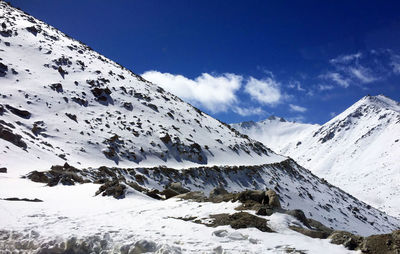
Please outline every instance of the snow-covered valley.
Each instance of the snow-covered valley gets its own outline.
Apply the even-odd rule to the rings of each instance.
[[[306,139],[312,132],[325,137],[327,131],[316,125],[299,125],[276,118],[267,120],[281,129],[272,128],[265,139],[259,138],[264,134],[263,127],[253,133],[240,132],[185,102],[45,23],[1,1],[0,3],[0,253],[149,253],[352,253],[354,249],[366,249],[368,236],[379,234],[388,234],[400,227],[400,220],[377,209],[336,187],[329,182],[316,176],[304,166],[309,157],[294,156],[298,142],[293,149],[290,142],[300,136]],[[389,111],[379,111],[389,119],[393,119]],[[392,152],[386,156],[393,162]],[[272,195],[276,203],[271,205]],[[221,224],[212,224],[219,219]]]

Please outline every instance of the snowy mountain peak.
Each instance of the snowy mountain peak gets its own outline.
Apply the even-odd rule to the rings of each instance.
[[[373,105],[394,110],[395,111],[400,112],[400,102],[398,102],[384,95],[380,94],[381,95],[372,96],[368,95],[362,98],[359,102],[362,103],[366,104]]]
[[[365,96],[341,113],[322,126],[288,123],[274,124],[270,123],[258,124],[249,129],[240,128],[240,124],[233,126],[240,131],[262,142],[276,151],[293,158],[303,166],[311,170],[315,173],[363,200],[396,216],[400,215],[400,193],[396,179],[400,179],[400,167],[398,163],[398,156],[400,152],[400,107],[399,103],[383,95]]]

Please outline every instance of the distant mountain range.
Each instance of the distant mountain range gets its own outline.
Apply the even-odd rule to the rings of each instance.
[[[255,139],[260,141],[275,151],[290,157],[319,176],[342,188],[357,197],[395,216],[400,216],[400,165],[399,161],[400,155],[400,103],[379,94],[378,96],[366,96],[322,126],[290,122],[278,117],[273,117],[261,122],[245,122],[238,124],[232,124],[233,127]]]

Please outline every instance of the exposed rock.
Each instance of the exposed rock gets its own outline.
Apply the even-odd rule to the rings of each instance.
[[[183,188],[181,183],[171,183],[166,189],[159,193],[162,195],[163,195],[168,199],[172,197],[177,196],[177,195],[187,193],[191,191],[189,189]]]
[[[279,197],[275,191],[271,189],[270,189],[266,191],[265,194],[268,198],[268,204],[272,207],[277,208],[281,208],[281,206],[280,202]]]
[[[112,196],[117,199],[120,199],[125,197],[125,195],[126,185],[121,183],[117,180],[113,180],[113,181],[106,182],[105,184],[101,185],[99,189],[96,193],[96,195],[102,194],[102,196]]]
[[[210,223],[205,225],[215,227],[225,225],[229,225],[234,229],[246,228],[250,228],[253,227],[258,229],[263,232],[273,232],[273,230],[268,227],[267,224],[267,220],[254,215],[250,214],[246,212],[238,212],[240,213],[235,213],[230,215],[228,214],[220,214],[210,215],[210,217],[214,220]]]
[[[326,239],[329,235],[329,234],[323,231],[307,229],[305,228],[294,226],[289,226],[289,228],[295,231],[312,238]]]
[[[344,245],[347,249],[351,250],[355,250],[361,243],[363,239],[362,237],[352,234],[348,232],[342,231],[335,231],[327,238],[331,240],[331,243],[340,245]]]
[[[63,92],[63,88],[61,83],[53,83],[55,84],[51,84],[50,87],[51,89],[55,91],[60,93]]]
[[[0,62],[0,77],[4,77],[7,73],[8,69],[7,65],[4,64]]]
[[[215,197],[219,195],[224,195],[228,194],[228,190],[227,192],[223,187],[216,187],[218,188],[214,188],[213,191],[212,189],[209,195],[210,199],[212,197]]]
[[[257,215],[266,216],[271,216],[274,212],[274,210],[270,208],[264,207],[260,207],[256,212]]]
[[[285,215],[286,214],[290,215],[294,217],[304,224],[306,226],[310,228],[310,224],[309,226],[308,221],[303,211],[299,209],[294,209],[296,210],[289,210],[285,211]]]
[[[19,201],[34,202],[43,202],[42,200],[35,198],[36,199],[21,198],[23,199],[14,197],[12,198],[6,198],[2,200],[11,201]]]
[[[25,149],[27,148],[27,144],[22,140],[22,136],[18,134],[12,133],[14,132],[10,129],[0,124],[0,138],[5,140],[21,148]]]
[[[0,173],[7,173],[7,168],[5,167],[1,167],[0,169]]]
[[[6,108],[12,112],[14,114],[20,117],[25,119],[29,119],[31,117],[31,113],[29,111],[25,110],[21,110],[16,108],[9,105],[6,105]]]
[[[378,254],[396,254],[400,253],[400,230],[398,230],[393,232],[390,234],[376,235],[368,236],[370,237],[365,237],[363,241],[360,245],[359,248],[362,252],[363,253]]]

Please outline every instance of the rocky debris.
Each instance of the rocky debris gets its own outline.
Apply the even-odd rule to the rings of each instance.
[[[358,248],[363,252],[361,253],[380,254],[395,254],[400,253],[400,230],[398,230],[393,232],[390,234],[376,235],[368,236],[370,237],[365,237],[361,244],[360,244]]]
[[[186,193],[190,192],[191,191],[187,189],[183,187],[182,188],[182,184],[177,182],[173,182],[175,183],[172,183],[168,186],[162,191],[159,193],[162,195],[164,195],[166,199],[168,199],[175,196]]]
[[[331,240],[331,243],[345,246],[348,250],[359,250],[363,253],[376,254],[395,254],[400,253],[400,230],[396,230],[389,234],[373,235],[367,237],[363,237],[356,235],[343,231],[335,231],[327,238]]]
[[[111,100],[110,94],[112,93],[110,89],[108,88],[100,88],[96,87],[91,90],[92,93],[98,101],[103,102],[107,102],[110,98]]]
[[[60,184],[66,185],[75,185],[75,183],[86,183],[91,181],[85,180],[80,175],[81,171],[71,166],[67,162],[62,166],[60,165],[52,166],[50,171],[44,172],[33,171],[26,176],[29,179],[35,182],[47,183],[46,184],[51,187]]]
[[[359,236],[355,235],[345,231],[335,231],[327,238],[330,239],[331,243],[335,244],[342,245],[348,249],[351,250],[356,250],[358,247],[362,242],[363,238]]]
[[[55,84],[51,84],[50,87],[53,91],[57,91],[55,92],[61,93],[63,92],[63,88],[61,83],[53,83]]]
[[[29,26],[31,27],[26,27],[26,30],[33,34],[34,36],[38,35],[36,34],[41,32],[41,29],[36,27],[37,26]]]
[[[270,189],[265,192],[265,196],[268,197],[268,205],[275,208],[281,208],[281,206],[280,202],[279,197],[275,191],[271,189]]]
[[[0,173],[7,173],[7,168],[5,167],[1,167],[0,169]]]
[[[6,105],[6,108],[12,113],[20,117],[25,119],[29,119],[31,117],[31,113],[29,111],[25,110],[21,110],[16,108],[9,105]]]
[[[96,193],[96,195],[102,194],[102,196],[112,196],[117,199],[120,199],[125,197],[126,185],[117,180],[115,180],[107,182],[100,186],[99,190]]]
[[[43,121],[36,121],[36,123],[35,121],[31,130],[34,135],[36,136],[40,134],[46,130],[45,125]]]
[[[12,133],[14,132],[10,129],[0,124],[0,138],[5,140],[23,149],[25,149],[27,148],[27,144],[22,140],[22,136],[18,134]]]
[[[210,215],[210,218],[214,220],[209,223],[205,223],[197,221],[196,222],[204,224],[208,226],[215,227],[226,225],[230,225],[233,229],[250,228],[254,227],[258,229],[263,232],[275,232],[267,226],[267,220],[254,215],[250,214],[246,212],[239,212],[232,214],[220,214]]]
[[[19,201],[34,202],[42,202],[44,201],[36,198],[34,199],[22,198],[18,198],[14,197],[12,198],[5,198],[2,200],[11,201]]]
[[[222,187],[216,187],[218,188],[214,188],[213,191],[212,189],[209,195],[210,198],[214,198],[220,195],[225,195],[230,193],[227,191]]]
[[[0,77],[4,77],[7,73],[8,69],[8,66],[0,62]]]
[[[308,222],[308,220],[305,215],[303,211],[299,209],[294,209],[296,210],[288,210],[284,212],[284,213],[292,216],[297,219],[301,222],[307,227],[310,228],[310,226]]]
[[[87,107],[88,105],[88,101],[84,99],[77,97],[72,97],[71,100],[76,103],[82,106],[83,106]]]
[[[124,108],[130,111],[134,110],[133,109],[133,107],[132,103],[128,102],[124,102],[123,105]]]
[[[323,231],[309,229],[301,227],[295,226],[289,226],[290,229],[297,232],[312,238],[326,239],[329,235],[329,234]]]
[[[69,113],[65,113],[66,116],[72,120],[76,122],[79,122],[77,120],[77,116],[74,114]]]

